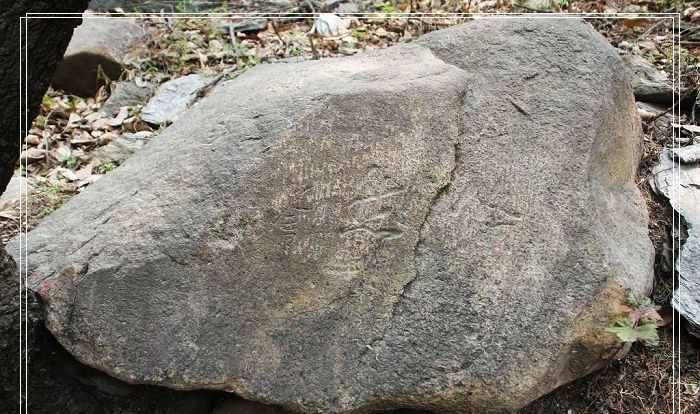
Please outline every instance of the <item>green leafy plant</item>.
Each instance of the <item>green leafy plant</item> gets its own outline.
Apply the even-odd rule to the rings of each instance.
[[[368,36],[366,29],[356,29],[352,31],[352,36],[359,40],[363,40],[367,38]]]
[[[388,2],[383,2],[385,3],[380,3],[375,5],[375,7],[382,11],[383,13],[390,14],[397,13],[398,11],[394,5],[392,3]]]
[[[77,160],[76,158],[71,156],[63,160],[62,160],[66,166],[72,168],[76,166],[78,161]]]
[[[616,334],[620,342],[627,343],[641,342],[645,345],[652,346],[658,345],[659,339],[657,331],[658,322],[662,319],[658,312],[660,307],[655,305],[648,297],[630,293],[627,300],[627,304],[630,308],[629,314],[624,318],[619,319],[611,326],[606,329],[606,331]]]
[[[101,164],[101,165],[97,167],[97,172],[100,174],[105,174],[113,170],[117,167],[112,162],[108,162],[108,163]]]
[[[185,13],[193,11],[195,9],[192,0],[178,0],[176,4],[175,5],[175,11],[179,13]]]
[[[57,185],[43,185],[38,187],[38,190],[43,193],[52,194],[56,194],[61,192],[61,188]]]

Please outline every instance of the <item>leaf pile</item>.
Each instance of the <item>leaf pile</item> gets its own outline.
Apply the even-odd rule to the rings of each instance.
[[[124,160],[95,156],[100,148],[109,148],[123,134],[131,133],[146,138],[152,135],[151,128],[138,119],[138,108],[123,107],[115,117],[106,116],[99,110],[107,95],[103,88],[95,98],[84,99],[50,90],[44,98],[41,107],[40,114],[34,122],[25,141],[21,157],[22,166],[26,165],[26,170],[22,167],[20,173],[31,178],[34,185],[56,187],[62,192],[75,192],[95,181],[110,169],[103,164],[118,163]]]

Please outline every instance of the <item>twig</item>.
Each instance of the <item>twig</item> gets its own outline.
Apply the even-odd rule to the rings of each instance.
[[[313,34],[309,34],[307,35],[309,39],[312,52],[313,55],[315,60],[317,60],[319,59],[319,55],[317,50],[314,44],[313,39]]]
[[[165,21],[166,25],[171,32],[173,29],[172,25],[169,18],[165,16],[165,14],[164,9],[161,9],[160,12],[161,18]]]
[[[657,119],[671,111],[676,108],[680,106],[681,102],[688,98],[692,93],[696,92],[695,89],[689,89],[691,90],[685,92],[677,101],[676,103],[662,112],[650,118],[650,121],[653,122],[657,120]]]
[[[274,32],[281,42],[286,52],[287,45],[283,38],[278,30],[277,26],[276,21],[275,19],[271,19],[271,24]]]
[[[236,36],[232,26],[230,25],[227,26],[234,54],[235,61],[237,66],[239,65],[239,53],[236,41]]]
[[[238,65],[236,65],[224,71],[209,82],[205,85],[196,90],[196,94],[197,98],[201,98],[205,96],[208,92],[222,80],[230,74],[234,72],[238,69]],[[234,75],[233,79],[243,73],[246,69],[243,69]]]
[[[310,9],[312,14],[316,14],[315,9],[313,5],[310,0],[306,0],[306,4],[308,5]]]
[[[643,38],[650,34],[651,32],[663,23],[664,23],[664,20],[662,19],[661,18],[658,22],[653,25],[648,29],[641,35],[637,37],[637,41],[638,41]]]

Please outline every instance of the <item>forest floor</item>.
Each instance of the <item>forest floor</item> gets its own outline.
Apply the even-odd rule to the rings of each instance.
[[[311,40],[308,35],[314,24],[314,18],[286,17],[268,21],[262,30],[233,36],[217,26],[220,22],[203,19],[174,19],[152,16],[141,20],[150,34],[150,40],[124,58],[128,69],[123,78],[156,84],[192,73],[214,75],[224,72],[231,77],[254,65],[290,59],[322,59],[353,54],[366,49],[381,48],[400,42],[409,42],[425,33],[469,20],[464,17],[393,17],[392,14],[410,11],[441,13],[530,11],[530,6],[518,7],[500,1],[363,1],[353,8],[341,2],[328,11],[316,2],[302,3],[322,11],[361,13],[354,16],[345,35]],[[34,122],[23,151],[28,166],[17,173],[25,176],[33,188],[24,218],[29,229],[73,196],[118,166],[120,159],[111,160],[96,156],[99,149],[123,134],[139,134],[148,139],[157,139],[159,130],[140,120],[140,106],[128,107],[115,116],[106,116],[99,111],[111,92],[107,85],[92,98],[84,99],[50,89],[43,102],[40,115]],[[604,369],[561,388],[524,409],[522,414],[700,413],[700,343],[680,326],[673,328],[670,324],[660,330],[660,345],[653,347],[635,344],[627,356]],[[643,120],[645,153],[640,165],[638,183],[650,210],[650,237],[657,251],[654,299],[666,315],[672,314],[669,304],[674,277],[669,259],[673,244],[673,213],[668,203],[652,192],[647,182],[660,150],[671,145],[674,139],[670,123],[697,125],[693,106],[681,110],[679,119],[664,117]],[[673,36],[670,21],[643,19],[598,19],[590,21],[614,46],[642,55],[661,70],[671,73]],[[700,5],[684,1],[680,57],[682,85],[696,94],[700,72]],[[612,10],[631,12],[657,12],[674,11],[672,2],[635,1],[615,7],[600,1],[558,1],[551,11],[586,12]],[[3,244],[19,232],[19,211],[0,211],[0,239]],[[672,384],[674,341],[680,353],[680,384]],[[232,12],[258,11],[255,1],[243,1]],[[177,11],[188,12],[188,2],[178,2]]]

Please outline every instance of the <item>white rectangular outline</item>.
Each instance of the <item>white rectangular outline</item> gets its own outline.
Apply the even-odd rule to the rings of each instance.
[[[674,13],[447,13],[443,14],[429,13],[333,13],[340,16],[370,18],[398,19],[402,18],[443,19],[449,18],[462,19],[520,19],[544,18],[548,19],[672,19],[672,83],[673,87],[671,116],[673,124],[678,125],[680,113],[680,84],[681,80],[680,61],[680,34],[681,12]],[[24,143],[23,129],[28,135],[29,127],[27,106],[28,74],[28,65],[27,46],[23,42],[23,37],[28,32],[27,21],[31,19],[62,19],[84,17],[92,19],[147,18],[196,18],[213,19],[218,18],[257,19],[261,18],[282,20],[287,19],[313,18],[320,13],[266,13],[262,12],[238,13],[212,13],[208,12],[186,13],[169,12],[165,13],[123,13],[119,16],[113,16],[108,13],[95,13],[85,17],[82,13],[70,13],[30,12],[20,17],[20,126],[19,130],[20,152]],[[23,299],[22,291],[27,288],[27,269],[21,265],[27,261],[27,231],[28,201],[27,182],[24,182],[24,188],[20,188],[20,206],[18,242],[20,258],[18,266],[20,309],[20,372],[19,379],[20,385],[19,406],[21,414],[28,414],[26,403],[22,412],[23,398],[28,389],[28,342],[28,304]],[[672,321],[672,414],[680,414],[681,393],[680,368],[680,330],[681,322],[679,313],[674,311]],[[674,196],[680,183],[680,162],[674,159],[672,163],[672,179],[671,200]],[[672,149],[680,148],[680,126],[672,127]],[[676,273],[676,259],[675,255],[676,241],[672,233],[672,275]],[[672,229],[680,229],[680,215],[673,210]],[[26,171],[27,160],[19,163]],[[673,291],[677,290],[677,283],[674,276]],[[680,232],[678,232],[678,245],[680,248]],[[676,75],[679,88],[676,92]],[[25,198],[22,204],[22,190]]]

